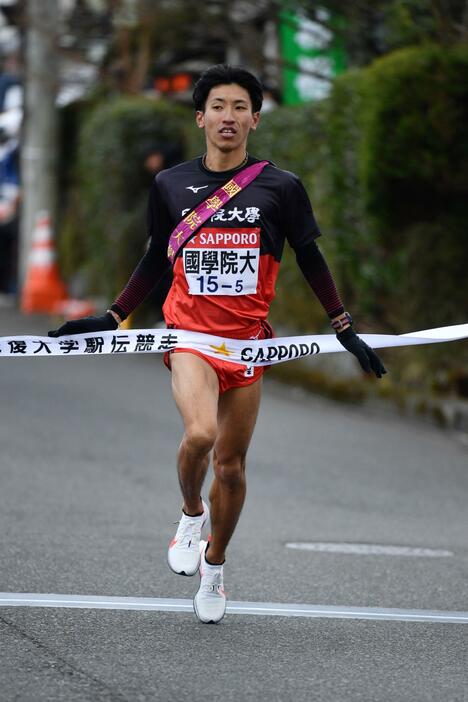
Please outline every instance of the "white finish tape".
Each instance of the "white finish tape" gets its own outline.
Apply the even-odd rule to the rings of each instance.
[[[56,338],[28,336],[0,337],[0,357],[59,356],[95,355],[133,353],[160,353],[176,349],[193,349],[211,357],[251,366],[264,366],[319,354],[341,352],[345,350],[334,334],[283,337],[261,340],[240,340],[181,330],[167,329],[139,329],[125,331],[88,333]],[[468,323],[398,335],[358,334],[372,348],[388,348],[447,342],[468,338]]]

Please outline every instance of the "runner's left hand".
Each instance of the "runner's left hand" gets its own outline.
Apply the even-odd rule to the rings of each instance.
[[[381,378],[387,371],[379,357],[354,331],[351,326],[344,330],[344,331],[337,333],[337,338],[344,348],[356,356],[363,370],[367,373],[374,372],[377,378]]]

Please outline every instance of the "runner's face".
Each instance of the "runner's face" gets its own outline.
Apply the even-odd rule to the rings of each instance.
[[[255,130],[260,118],[260,112],[252,113],[252,104],[248,91],[236,84],[218,85],[211,89],[206,100],[205,111],[196,111],[196,117],[197,125],[204,130],[208,146],[213,146],[223,152],[227,152],[245,149],[250,130]]]

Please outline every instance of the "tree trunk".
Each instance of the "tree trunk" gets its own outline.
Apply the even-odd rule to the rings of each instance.
[[[47,211],[54,226],[56,214],[58,117],[55,102],[58,84],[58,55],[57,48],[58,0],[26,0],[25,97],[24,126],[21,155],[22,193],[22,207],[20,225],[19,270],[20,285],[24,284],[34,225],[39,212]]]

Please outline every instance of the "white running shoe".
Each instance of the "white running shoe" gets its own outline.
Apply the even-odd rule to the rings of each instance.
[[[209,518],[209,507],[202,501],[204,510],[202,515],[194,517],[189,516],[182,512],[182,516],[175,536],[171,541],[169,545],[167,558],[169,566],[174,572],[181,575],[192,576],[197,572],[200,562],[200,552],[199,547],[203,525]]]
[[[226,597],[223,585],[223,565],[214,565],[207,563],[205,559],[206,541],[200,541],[200,551],[201,557],[199,569],[200,579],[200,587],[194,598],[194,609],[197,616],[200,621],[206,623],[218,623],[224,616],[226,608]]]

